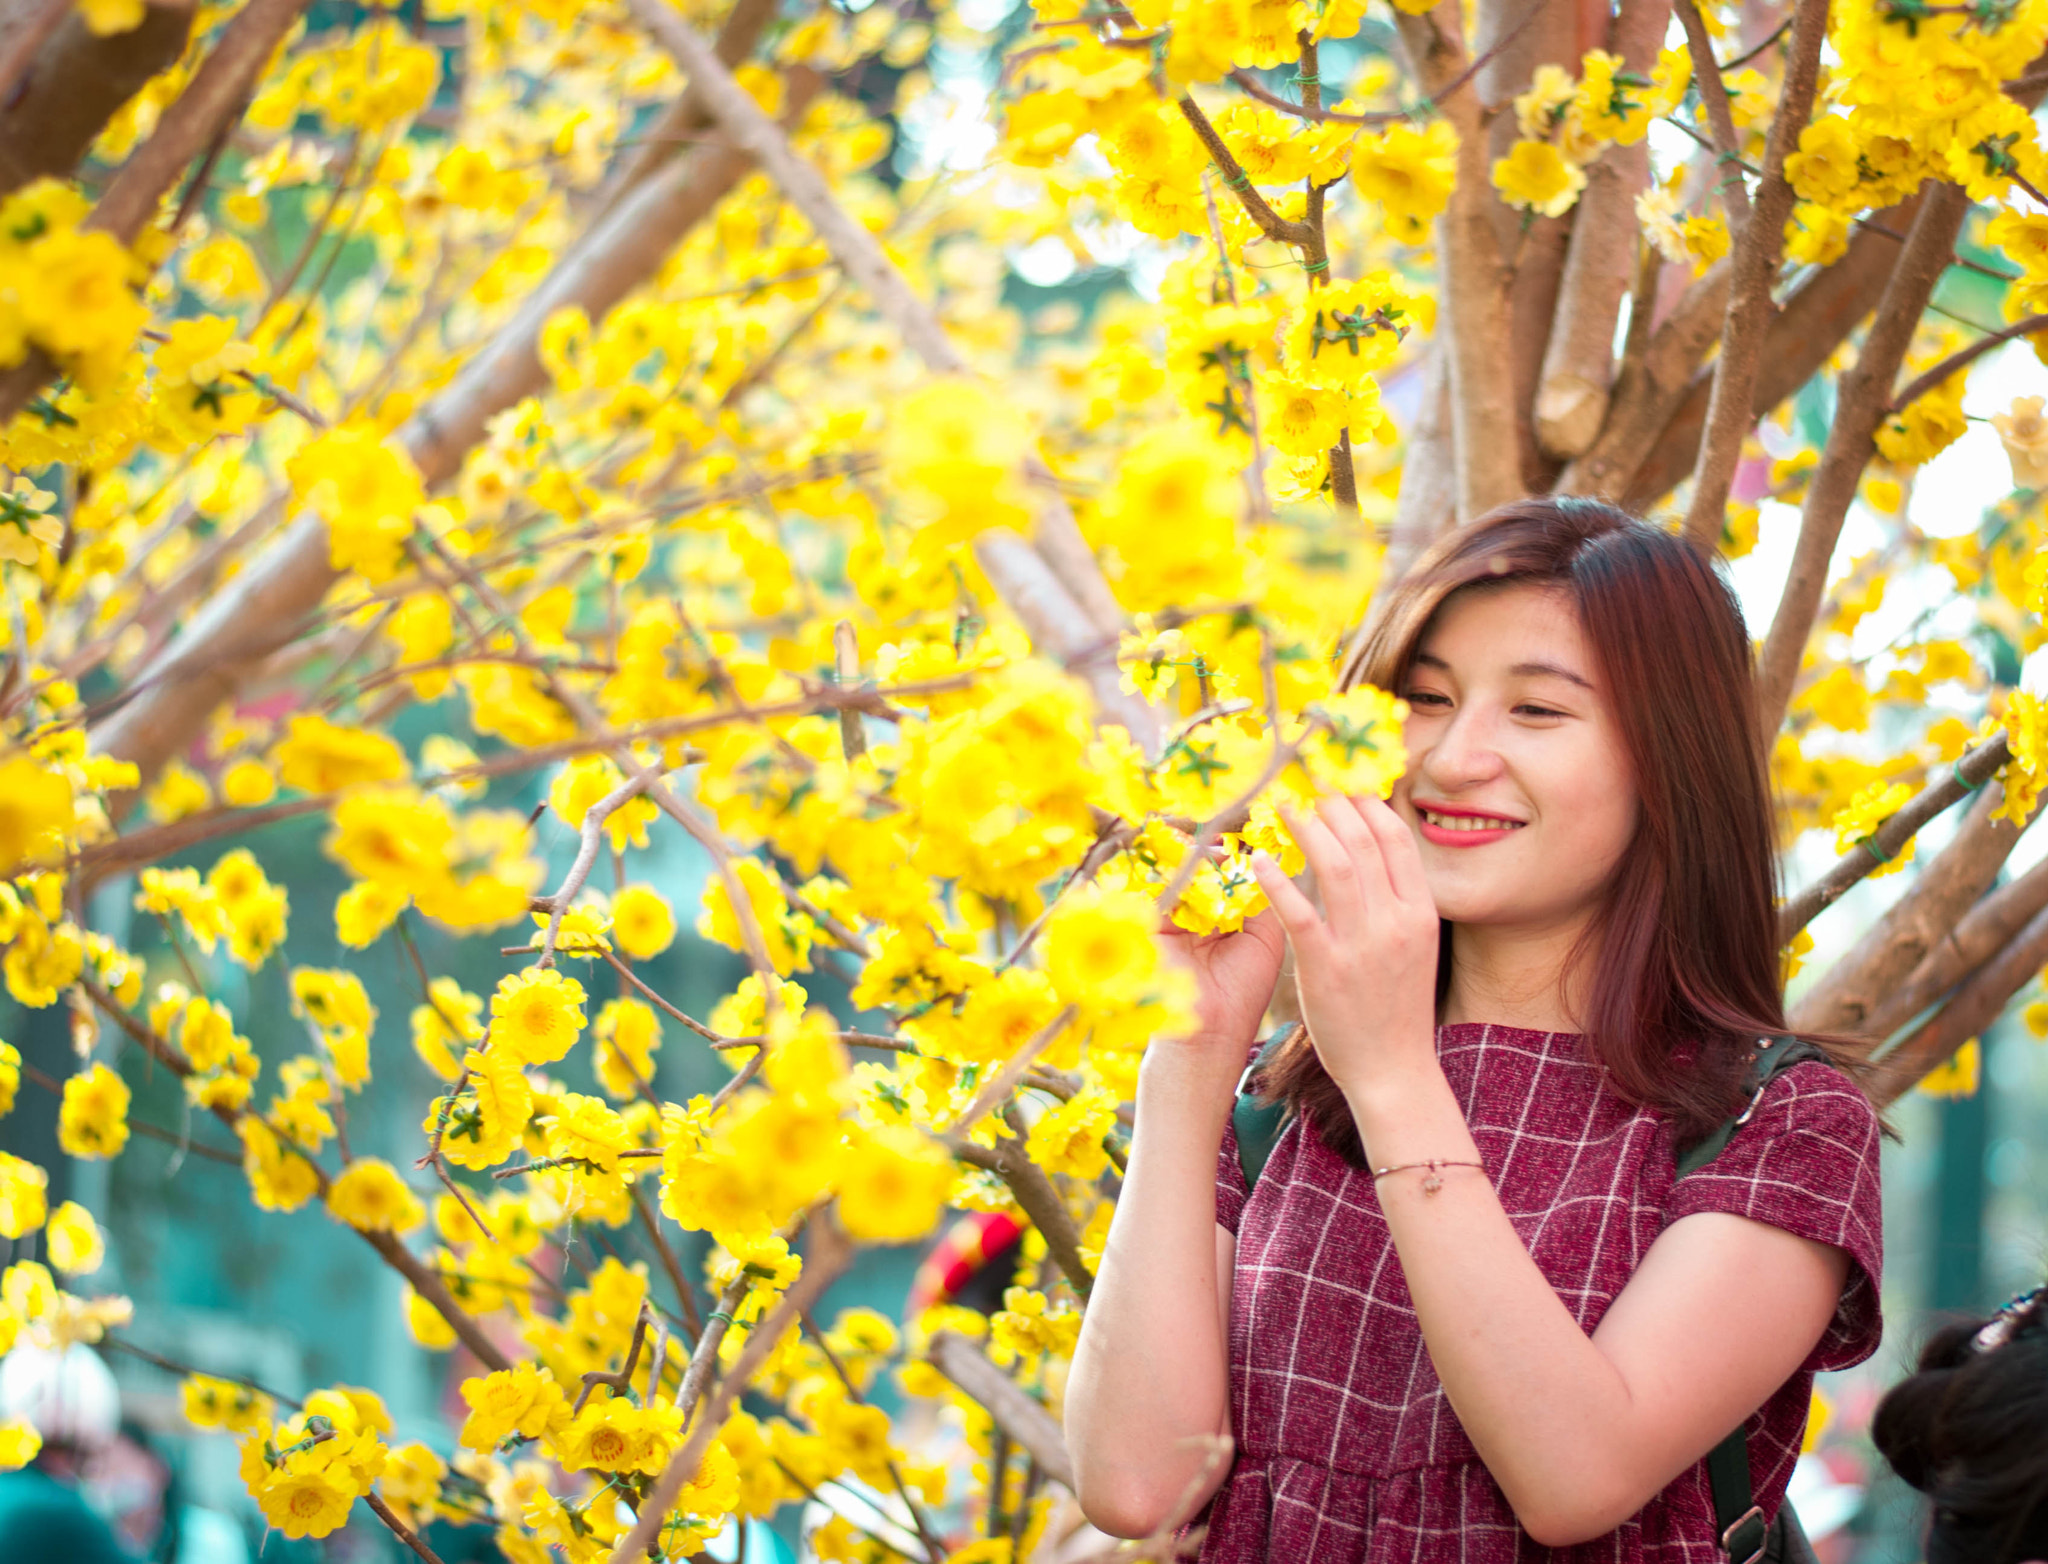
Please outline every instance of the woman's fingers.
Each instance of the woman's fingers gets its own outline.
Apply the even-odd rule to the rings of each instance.
[[[1355,814],[1377,843],[1393,894],[1403,902],[1418,902],[1434,907],[1412,832],[1387,802],[1374,795],[1352,797]]]
[[[1251,854],[1251,869],[1281,926],[1290,938],[1298,942],[1320,930],[1321,920],[1309,898],[1283,873],[1278,864],[1268,853],[1261,850]]]
[[[1394,895],[1383,845],[1362,819],[1352,800],[1339,795],[1326,795],[1317,802],[1317,813],[1343,847],[1359,872],[1360,918],[1369,918],[1373,912],[1388,906]],[[1359,933],[1363,925],[1346,925],[1346,933]]]
[[[1278,813],[1301,849],[1314,876],[1323,906],[1323,918],[1335,932],[1357,929],[1364,912],[1364,896],[1360,868],[1350,849],[1337,837],[1319,811],[1299,811],[1287,805],[1280,805]]]

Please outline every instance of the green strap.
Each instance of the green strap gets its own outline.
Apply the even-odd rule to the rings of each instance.
[[[1731,1564],[1751,1564],[1761,1557],[1770,1528],[1755,1502],[1744,1421],[1708,1454],[1707,1463],[1718,1537]],[[1766,1087],[1782,1071],[1805,1061],[1827,1062],[1827,1055],[1815,1045],[1795,1037],[1781,1036],[1763,1045],[1746,1073],[1745,1088],[1750,1098],[1744,1109],[1678,1156],[1677,1175],[1680,1179],[1709,1163],[1724,1150],[1756,1108]]]
[[[1240,1081],[1232,1113],[1239,1163],[1249,1196],[1285,1126],[1290,1111],[1285,1101],[1263,1102],[1250,1087],[1254,1077],[1276,1057],[1281,1047],[1294,1035],[1297,1025],[1288,1025],[1270,1035]]]
[[[1761,1555],[1768,1533],[1768,1526],[1754,1501],[1745,1427],[1740,1425],[1708,1454],[1707,1462],[1716,1518],[1716,1528],[1722,1547],[1733,1564],[1750,1564]]]
[[[1761,1049],[1746,1074],[1745,1091],[1751,1100],[1741,1113],[1725,1121],[1703,1139],[1685,1150],[1678,1156],[1676,1177],[1681,1179],[1715,1159],[1728,1145],[1741,1125],[1746,1123],[1765,1087],[1782,1071],[1804,1061],[1828,1062],[1826,1054],[1816,1046],[1802,1039],[1787,1036],[1774,1039]]]

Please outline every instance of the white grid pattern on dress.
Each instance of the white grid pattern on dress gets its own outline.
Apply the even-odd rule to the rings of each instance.
[[[1230,1332],[1237,1466],[1212,1508],[1204,1561],[1307,1560],[1337,1564],[1439,1564],[1714,1564],[1718,1559],[1704,1462],[1680,1478],[1614,1534],[1574,1548],[1546,1550],[1527,1538],[1460,1427],[1435,1376],[1368,1173],[1348,1165],[1295,1123],[1277,1141],[1248,1203],[1230,1136],[1218,1163],[1217,1220],[1238,1233]],[[1439,1029],[1438,1051],[1510,1221],[1581,1326],[1590,1333],[1664,1227],[1697,1211],[1729,1211],[1844,1248],[1854,1263],[1834,1320],[1807,1363],[1748,1423],[1757,1496],[1768,1513],[1780,1500],[1803,1431],[1812,1371],[1857,1362],[1875,1348],[1881,1239],[1875,1116],[1863,1096],[1828,1066],[1807,1063],[1780,1074],[1722,1155],[1677,1185],[1669,1123],[1620,1099],[1576,1037],[1470,1024]]]

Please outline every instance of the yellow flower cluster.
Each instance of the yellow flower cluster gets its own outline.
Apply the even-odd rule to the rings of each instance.
[[[1557,65],[1538,65],[1528,88],[1513,100],[1520,136],[1507,155],[1493,163],[1490,180],[1505,205],[1548,217],[1561,216],[1575,205],[1586,184],[1585,168],[1611,145],[1632,145],[1644,139],[1651,120],[1671,112],[1684,96],[1692,70],[1685,50],[1663,50],[1648,78],[1630,71],[1619,57],[1600,49],[1586,53],[1578,79]]]
[[[345,1523],[355,1500],[369,1492],[384,1469],[388,1452],[380,1436],[391,1429],[390,1418],[374,1394],[346,1386],[309,1396],[302,1412],[277,1425],[260,1424],[241,1440],[240,1476],[270,1525],[291,1539],[326,1537]]]

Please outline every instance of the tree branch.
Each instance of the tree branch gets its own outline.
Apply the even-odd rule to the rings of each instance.
[[[1886,411],[1896,413],[1938,387],[1956,373],[1990,350],[2015,338],[2048,329],[2048,314],[2028,316],[2000,330],[1990,333],[1949,355],[1911,382],[1894,396]]]
[[[2048,909],[2038,913],[1992,959],[1974,973],[1930,1020],[1878,1060],[1866,1088],[1880,1109],[1897,1100],[1931,1070],[1949,1058],[1965,1041],[1978,1036],[2000,1016],[2013,995],[2036,976],[2048,957]]]
[[[1864,1023],[1869,1036],[1883,1039],[1892,1036],[2004,947],[2034,915],[2048,905],[2048,860],[1983,899],[1946,932],[1903,983],[1885,995]]]
[[[1881,864],[1892,859],[1927,822],[1991,779],[2011,758],[2006,736],[2001,733],[1962,755],[1948,773],[1927,786],[1872,834],[1873,850],[1860,846],[1848,853],[1828,872],[1782,905],[1778,928],[1780,946],[1788,944],[1812,919]]]
[[[696,1475],[711,1440],[716,1437],[754,1374],[759,1371],[789,1328],[797,1323],[829,1285],[852,1261],[854,1248],[827,1209],[814,1216],[809,1226],[811,1240],[800,1275],[768,1316],[752,1330],[737,1360],[725,1375],[705,1412],[642,1499],[635,1522],[610,1555],[610,1564],[637,1564],[657,1549],[660,1530],[674,1506],[683,1486]],[[692,1356],[692,1370],[706,1353],[702,1341]]]
[[[1752,212],[1736,236],[1719,357],[1707,411],[1705,436],[1694,471],[1694,491],[1685,526],[1686,539],[1703,552],[1714,551],[1722,534],[1727,498],[1742,449],[1754,421],[1752,411],[1763,348],[1775,310],[1771,296],[1795,195],[1784,174],[1785,161],[1810,118],[1828,17],[1828,0],[1797,0],[1783,86],[1767,139],[1763,168]]]
[[[537,352],[540,330],[558,308],[578,304],[596,321],[653,273],[674,247],[748,172],[752,158],[735,148],[708,145],[650,177],[584,233],[488,344],[401,429],[399,437],[431,488],[454,477],[468,451],[481,440],[489,418],[548,383]],[[181,751],[271,652],[297,635],[336,579],[321,518],[304,514],[196,613],[166,651],[139,677],[150,685],[96,731],[94,749],[138,764],[145,785],[168,758]],[[791,73],[787,94],[790,111],[801,113],[821,85],[814,72]],[[132,808],[132,791],[120,803]]]
[[[1741,141],[1733,121],[1727,91],[1719,70],[1705,68],[1714,58],[1705,24],[1693,0],[1674,0],[1674,7],[1681,22],[1691,58],[1695,61],[1694,80],[1707,114],[1716,160],[1725,174],[1717,189],[1724,199],[1731,229],[1739,234],[1749,219],[1751,208],[1748,190],[1741,177]]]
[[[1002,1177],[1021,1207],[1046,1240],[1047,1251],[1077,1293],[1085,1300],[1092,1288],[1093,1277],[1080,1254],[1079,1232],[1067,1207],[1047,1174],[1029,1158],[1023,1140],[1003,1135],[992,1149],[967,1140],[954,1145],[954,1155],[961,1160]]]
[[[10,41],[20,26],[54,19],[55,29],[34,51],[24,73],[11,77],[0,101],[0,194],[11,193],[41,176],[68,178],[114,114],[151,79],[178,62],[188,43],[195,7],[148,4],[138,27],[104,37],[93,33],[76,7],[59,0],[17,0],[6,8]]]
[[[1892,385],[1936,284],[1946,267],[1970,200],[1957,186],[1943,183],[1926,195],[1854,366],[1839,381],[1834,419],[1816,472],[1811,480],[1791,567],[1759,659],[1757,684],[1760,731],[1773,734],[1781,724],[1818,610],[1840,530],[1872,451],[1874,437],[1890,403]]]
[[[1894,267],[1900,241],[1869,231],[1858,231],[1843,257],[1811,278],[1793,294],[1771,323],[1751,410],[1760,419],[1820,371],[1847,337],[1876,307]],[[1697,458],[1712,388],[1712,373],[1697,373],[1698,359],[1685,366],[1671,400],[1660,404],[1656,424],[1631,442],[1618,459],[1610,493],[1618,494],[1624,507],[1642,513],[1662,499],[1690,473]],[[1918,194],[1881,215],[1910,223],[1921,198]]]
[[[1297,247],[1309,246],[1316,236],[1308,223],[1282,219],[1254,186],[1236,158],[1201,108],[1188,95],[1176,99],[1176,107],[1193,130],[1222,176],[1222,182],[1266,236],[1277,242]]]
[[[995,1365],[972,1339],[949,1329],[933,1334],[927,1350],[929,1362],[986,1411],[999,1429],[1033,1458],[1046,1476],[1073,1491],[1077,1483],[1060,1424],[1038,1400]]]
[[[204,153],[232,117],[238,118],[262,69],[268,64],[278,44],[302,14],[310,0],[252,0],[230,21],[186,88],[164,113],[150,138],[117,173],[84,226],[109,232],[124,246],[131,246],[193,160]],[[57,373],[58,365],[39,349],[0,376],[0,424],[12,420]]]
[[[636,19],[669,52],[703,97],[710,115],[732,143],[755,159],[812,227],[848,277],[862,287],[930,373],[968,374],[969,366],[928,304],[915,293],[874,236],[841,207],[822,174],[793,150],[788,139],[674,9],[658,0],[627,0]],[[1070,596],[1102,636],[1117,634],[1125,620],[1050,470],[1035,453],[1025,459],[1024,474],[1038,496],[1034,544]],[[1128,709],[1128,698],[1110,699],[1100,674],[1089,679],[1106,711]]]
[[[1440,335],[1447,344],[1459,522],[1467,522],[1524,492],[1515,442],[1502,436],[1518,426],[1511,379],[1501,373],[1500,352],[1512,335],[1506,272],[1493,222],[1486,126],[1471,94],[1454,95],[1442,110],[1459,134],[1456,182],[1447,208],[1437,221],[1441,294]],[[1434,12],[1421,16],[1401,12],[1394,19],[1413,75],[1437,101],[1467,69],[1459,0],[1442,0]]]
[[[1994,782],[1978,793],[1953,839],[1923,868],[1909,888],[1805,994],[1788,1019],[1797,1031],[1862,1033],[1871,1014],[1991,884],[2020,838],[2020,828],[2009,821],[1990,819],[2003,794]]]

